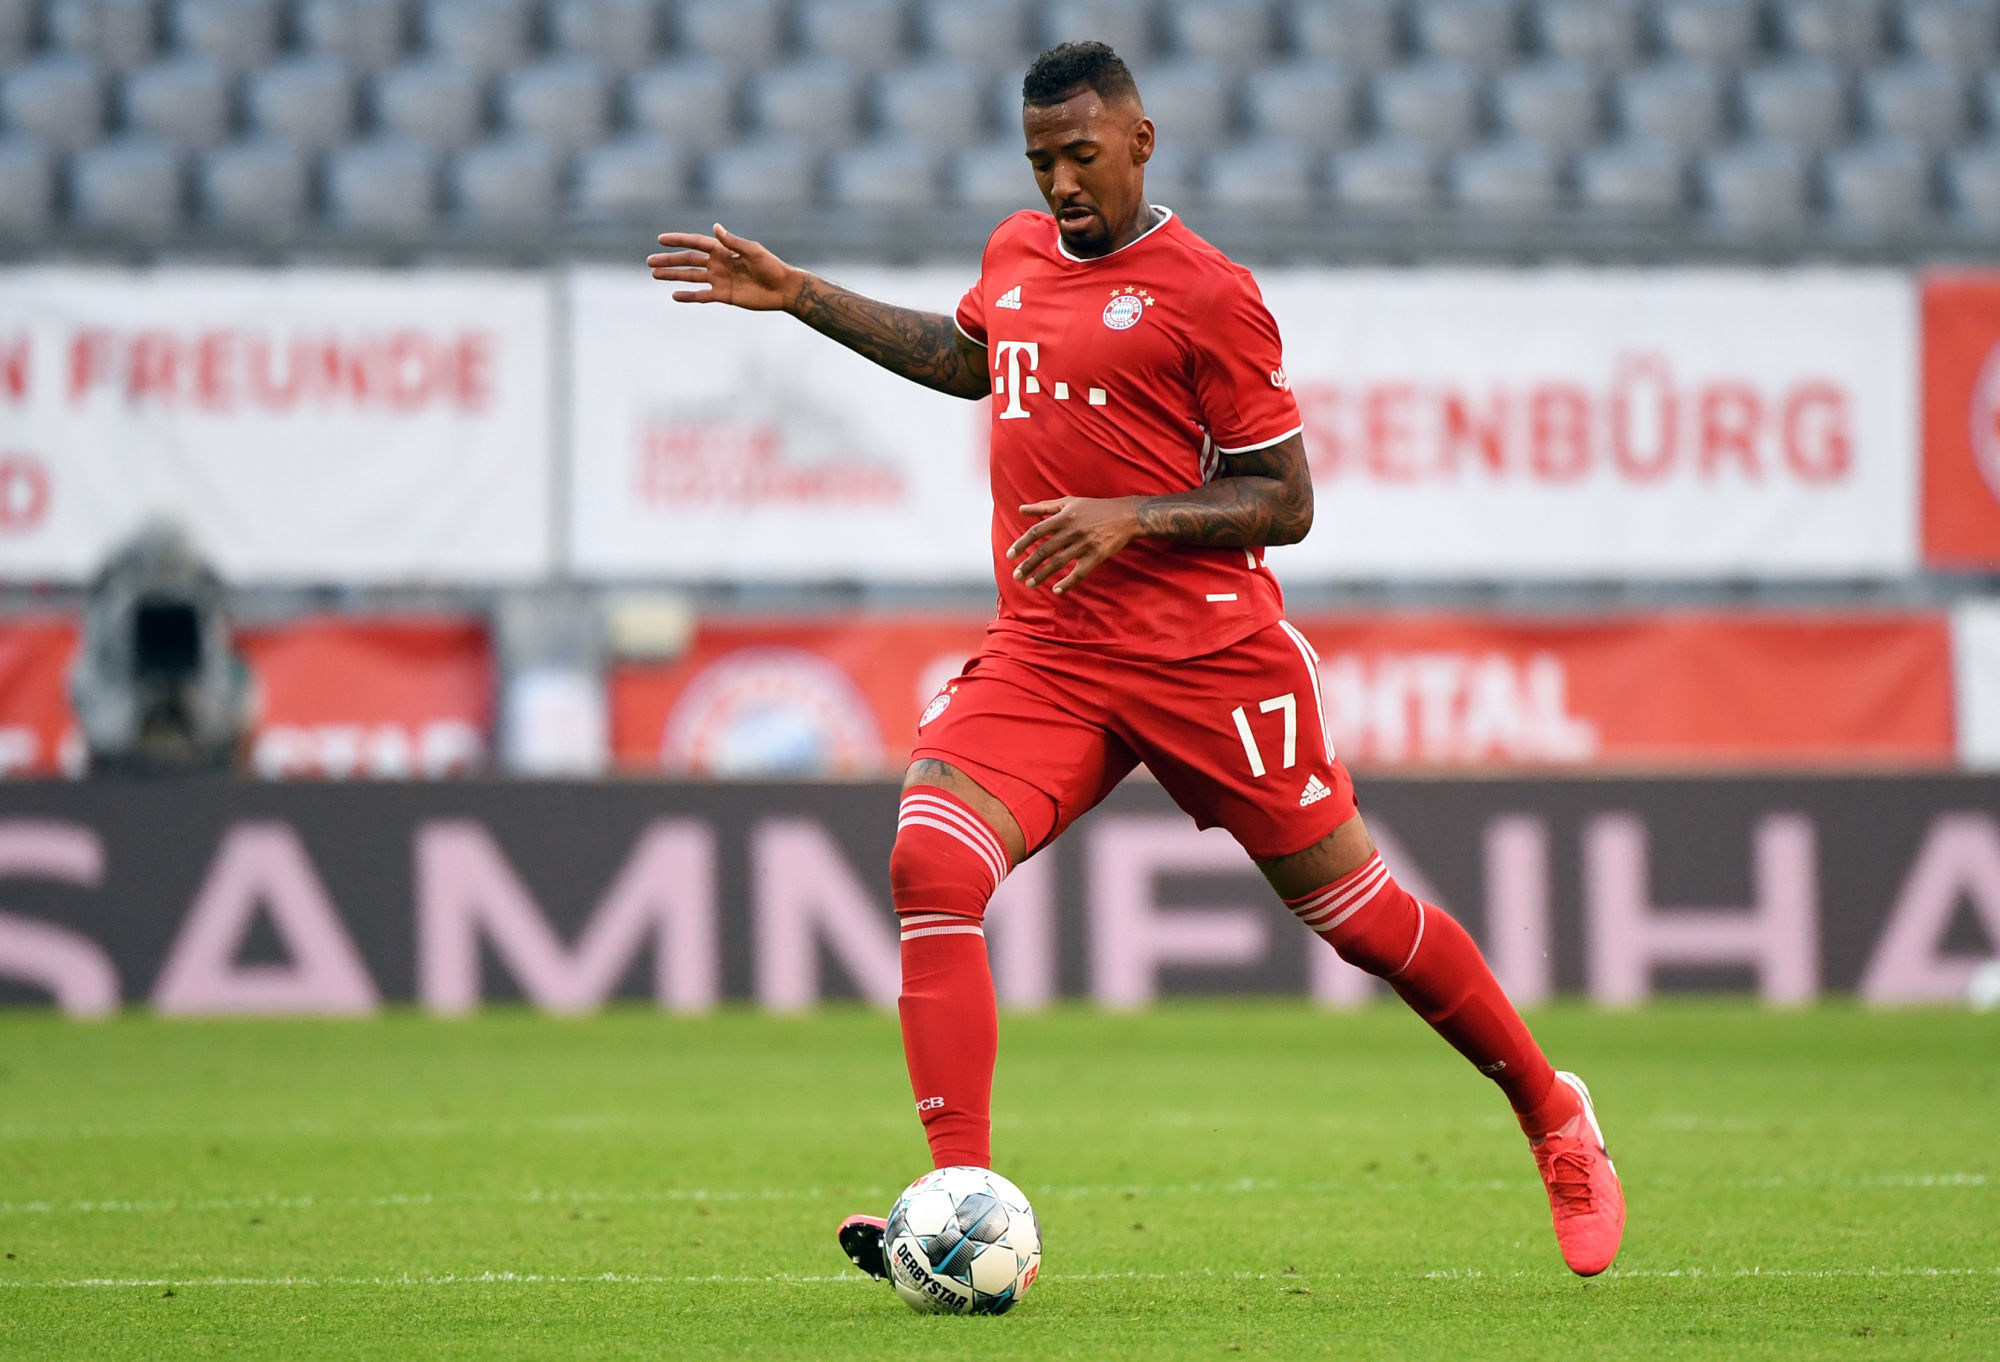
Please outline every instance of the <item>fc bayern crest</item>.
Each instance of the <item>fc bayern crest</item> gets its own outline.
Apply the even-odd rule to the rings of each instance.
[[[1136,325],[1143,317],[1146,305],[1154,300],[1142,290],[1130,286],[1114,291],[1103,312],[1104,326],[1115,331],[1124,331]]]
[[[1995,346],[1984,362],[1972,392],[1970,416],[1970,444],[1975,463],[1996,499],[2000,499],[2000,346]]]

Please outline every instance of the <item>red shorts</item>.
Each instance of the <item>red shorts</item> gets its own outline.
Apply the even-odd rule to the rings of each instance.
[[[1174,662],[1133,661],[1015,634],[989,635],[986,648],[926,707],[912,759],[942,760],[960,769],[1010,808],[1033,852],[1050,841],[1142,762],[1200,827],[1225,827],[1255,860],[1269,860],[1307,849],[1357,813],[1352,779],[1333,751],[1317,677],[1317,658],[1303,636],[1282,621],[1212,654]]]

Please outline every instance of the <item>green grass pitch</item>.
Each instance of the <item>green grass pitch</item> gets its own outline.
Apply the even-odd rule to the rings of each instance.
[[[1077,1008],[1004,1021],[995,1161],[1035,1199],[1047,1240],[1044,1276],[1024,1305],[1003,1319],[921,1318],[844,1263],[830,1233],[846,1211],[878,1211],[926,1164],[891,1017],[843,1008],[791,1019],[734,1011],[687,1021],[631,1009],[573,1022],[504,1011],[454,1023],[404,1014],[356,1023],[119,1021],[89,1026],[24,1012],[0,1014],[0,1348],[5,1357],[911,1357],[1774,1358],[2000,1358],[2000,1014],[1870,1014],[1837,1006],[1783,1016],[1736,1005],[1686,1004],[1615,1016],[1557,1007],[1533,1018],[1553,1056],[1591,1081],[1630,1199],[1626,1249],[1612,1274],[1584,1283],[1561,1267],[1531,1162],[1498,1094],[1412,1018],[1390,1005],[1339,1015],[1288,1004],[1187,1003],[1120,1017]]]

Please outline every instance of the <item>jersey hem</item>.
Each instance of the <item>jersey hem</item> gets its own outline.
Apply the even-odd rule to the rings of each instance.
[[[1302,423],[1277,436],[1254,443],[1236,447],[1215,446],[1216,452],[1223,455],[1234,455],[1269,448],[1303,432]]]

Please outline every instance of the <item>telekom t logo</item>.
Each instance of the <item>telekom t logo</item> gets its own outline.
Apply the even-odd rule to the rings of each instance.
[[[1000,419],[1025,419],[1031,414],[1023,407],[1020,400],[1023,393],[1032,394],[1039,392],[1039,383],[1033,372],[1038,366],[1038,342],[1000,341],[994,348],[995,396],[1006,396],[1007,404],[999,414]],[[1020,360],[1025,352],[1029,372],[1023,381]],[[1003,378],[1001,367],[1004,362],[1005,368]]]

